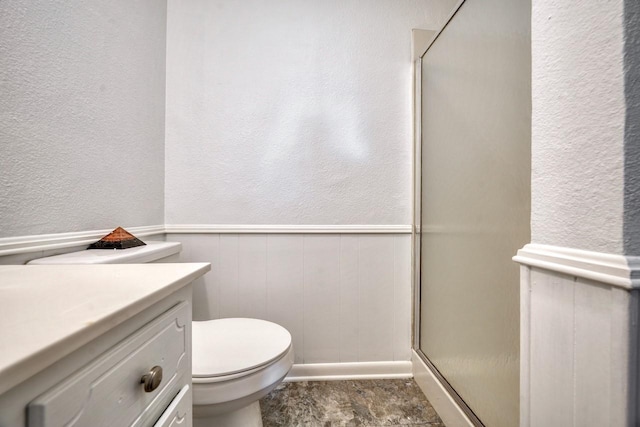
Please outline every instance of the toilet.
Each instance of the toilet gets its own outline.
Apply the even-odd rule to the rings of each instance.
[[[290,333],[281,326],[264,320],[243,318],[228,318],[192,322],[192,371],[193,393],[193,427],[262,427],[259,400],[281,383],[293,365],[294,355]],[[120,250],[95,249],[69,253],[33,260],[27,264],[123,264],[163,262],[179,262],[180,242],[150,242],[143,246]]]

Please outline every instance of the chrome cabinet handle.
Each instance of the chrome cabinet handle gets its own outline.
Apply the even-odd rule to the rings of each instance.
[[[160,384],[162,380],[162,368],[159,366],[154,366],[149,372],[142,376],[140,383],[144,384],[144,392],[151,392],[155,390]]]

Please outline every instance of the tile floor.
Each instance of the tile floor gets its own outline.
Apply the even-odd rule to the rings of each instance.
[[[445,427],[438,415],[422,393],[413,379],[395,379],[393,380],[367,380],[283,383],[260,401],[264,427],[315,426],[325,427],[350,426],[418,426]]]

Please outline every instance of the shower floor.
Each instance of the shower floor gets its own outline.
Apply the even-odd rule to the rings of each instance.
[[[260,401],[264,427],[301,426],[320,426],[324,427],[345,426],[421,426],[444,427],[444,425],[413,379],[394,379],[389,380],[320,381],[316,382],[301,382],[283,383]]]

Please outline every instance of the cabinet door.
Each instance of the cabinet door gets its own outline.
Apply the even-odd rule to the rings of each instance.
[[[35,399],[28,407],[28,427],[80,426],[127,426],[148,425],[157,419],[190,378],[190,344],[189,304],[183,301],[123,341],[106,354],[94,361],[62,383]],[[140,379],[155,366],[162,368],[162,379],[155,390],[146,392]]]

